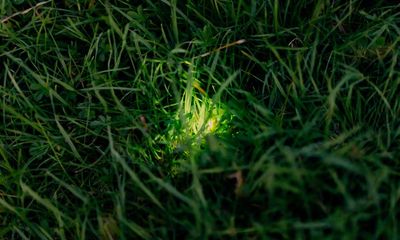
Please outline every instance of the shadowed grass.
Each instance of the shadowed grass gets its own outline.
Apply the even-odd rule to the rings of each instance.
[[[344,239],[398,239],[398,222],[400,138],[399,61],[400,5],[395,1],[234,1],[212,0],[188,1],[123,1],[119,0],[57,1],[38,2],[29,0],[11,1],[0,0],[0,97],[0,239],[225,239],[337,239],[337,235]]]

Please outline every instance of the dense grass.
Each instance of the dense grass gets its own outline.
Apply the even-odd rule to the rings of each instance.
[[[188,0],[134,1],[112,0],[46,1],[39,5],[33,0],[0,0],[0,74],[1,78],[0,93],[0,239],[7,239],[346,239],[400,239],[399,205],[400,195],[400,62],[400,5],[394,1],[265,0],[261,1]]]

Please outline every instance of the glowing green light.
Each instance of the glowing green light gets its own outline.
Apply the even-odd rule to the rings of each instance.
[[[175,120],[170,123],[168,134],[168,138],[172,148],[180,148],[186,146],[199,147],[204,140],[206,136],[210,134],[222,134],[229,129],[227,119],[229,120],[230,116],[226,112],[225,107],[222,103],[215,104],[211,99],[206,96],[195,97],[191,95],[190,104],[187,104],[188,98],[184,95],[180,105],[180,110],[176,115]]]
[[[216,129],[216,128],[218,121],[217,123],[217,119],[213,118],[209,120],[207,124],[207,131],[211,133],[215,131]]]
[[[168,125],[167,134],[159,137],[171,148],[172,152],[184,152],[189,149],[193,150],[200,147],[205,141],[207,135],[213,134],[214,135],[225,134],[229,129],[229,121],[233,118],[226,110],[226,106],[217,100],[210,98],[207,92],[211,87],[202,85],[202,81],[196,78],[197,73],[194,64],[186,62],[184,63],[189,66],[189,70],[183,70],[180,73],[182,80],[186,85],[182,93],[181,98],[178,104],[177,112],[173,115],[171,120]]]

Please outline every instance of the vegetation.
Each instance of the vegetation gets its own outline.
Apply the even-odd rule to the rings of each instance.
[[[162,0],[158,1],[94,0],[35,1],[31,0],[0,0],[0,97],[0,239],[324,239],[398,239],[400,235],[399,208],[400,180],[400,6],[397,1],[329,0],[306,1],[250,0]]]

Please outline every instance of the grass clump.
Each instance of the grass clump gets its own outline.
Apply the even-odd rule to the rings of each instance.
[[[0,1],[0,75],[2,80],[0,86],[0,238],[9,239],[210,239],[318,239],[399,238],[398,221],[400,138],[399,61],[400,5],[395,1],[221,1],[217,0],[183,1],[124,1],[118,0],[58,1]]]

